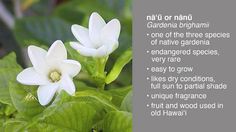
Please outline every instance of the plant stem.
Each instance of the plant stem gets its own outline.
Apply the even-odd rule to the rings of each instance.
[[[106,74],[105,69],[106,63],[108,59],[108,57],[103,57],[101,58],[97,58],[97,65],[99,74],[101,74],[103,76],[104,80],[105,80]],[[98,85],[98,89],[100,90],[104,90],[105,86],[105,81],[103,83]]]

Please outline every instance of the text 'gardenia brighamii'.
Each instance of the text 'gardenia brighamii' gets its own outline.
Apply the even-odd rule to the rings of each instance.
[[[82,55],[85,56],[98,57],[102,57],[107,56],[113,52],[118,46],[119,43],[118,40],[120,33],[120,24],[119,20],[115,19],[113,19],[106,24],[104,20],[99,14],[95,12],[90,16],[89,23],[89,29],[86,28],[76,24],[72,25],[71,29],[73,34],[79,42],[70,42],[70,45]]]
[[[33,66],[25,69],[20,73],[19,73],[17,77],[17,81],[23,84],[28,85],[39,85],[37,92],[38,99],[40,104],[43,105],[47,105],[52,99],[56,92],[60,92],[61,90],[65,90],[68,94],[73,95],[75,92],[75,86],[73,82],[73,77],[77,75],[80,71],[81,70],[81,66],[79,62],[72,60],[68,60],[67,57],[67,52],[65,47],[61,40],[56,40],[51,46],[48,51],[48,52],[41,48],[34,46],[29,46],[28,49],[28,55]]]

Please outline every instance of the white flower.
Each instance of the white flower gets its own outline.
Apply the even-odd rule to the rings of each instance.
[[[86,28],[76,24],[72,25],[71,29],[73,34],[80,43],[76,42],[70,42],[71,47],[78,51],[80,54],[84,56],[99,57],[107,56],[113,52],[118,46],[118,40],[120,32],[120,24],[119,20],[115,19],[113,19],[106,24],[106,23],[103,19],[97,12],[91,14],[89,21],[89,29]]]
[[[34,46],[29,46],[28,49],[28,55],[33,66],[25,69],[20,73],[19,73],[17,77],[17,81],[23,84],[28,85],[41,85],[38,87],[37,94],[40,105],[46,105],[51,101],[53,97],[56,92],[60,92],[63,88],[68,94],[73,95],[75,92],[75,86],[72,80],[72,78],[78,74],[80,72],[81,66],[79,62],[72,60],[67,60],[67,52],[65,47],[61,40],[56,40],[51,46],[48,51],[48,52],[41,48]]]

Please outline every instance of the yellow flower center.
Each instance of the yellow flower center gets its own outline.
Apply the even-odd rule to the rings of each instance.
[[[49,73],[49,78],[51,82],[58,82],[61,78],[61,73],[56,70],[53,71]]]

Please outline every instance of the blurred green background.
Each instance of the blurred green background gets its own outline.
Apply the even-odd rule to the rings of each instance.
[[[65,42],[71,41],[75,39],[71,32],[70,28],[72,24],[79,24],[87,27],[89,18],[92,12],[98,12],[107,22],[112,19],[115,18],[119,19],[121,23],[121,32],[119,40],[119,46],[117,50],[111,54],[107,67],[107,71],[109,71],[113,65],[116,59],[126,50],[132,46],[132,29],[131,0],[0,0],[0,57],[2,58],[10,52],[15,51],[17,55],[18,62],[24,67],[28,66],[27,62],[26,47],[29,45],[35,45],[43,47],[47,47],[51,44],[56,40],[59,39]],[[117,80],[108,87],[120,87],[130,85],[132,82],[132,66],[131,62],[125,66]]]

